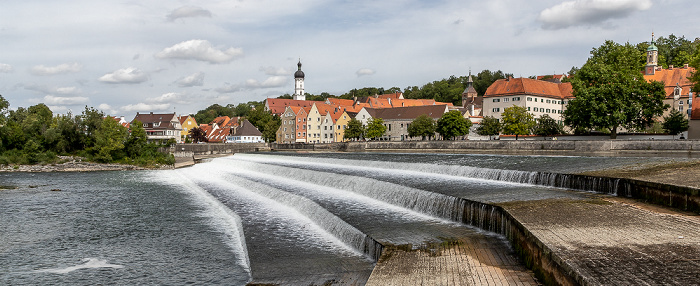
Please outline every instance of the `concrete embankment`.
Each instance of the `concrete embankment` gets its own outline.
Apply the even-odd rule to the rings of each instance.
[[[504,140],[478,141],[409,141],[393,142],[385,141],[351,142],[319,144],[277,144],[273,143],[270,147],[274,150],[285,151],[337,151],[360,152],[439,152],[472,153],[525,154],[547,154],[616,156],[623,155],[654,155],[692,157],[700,157],[700,140],[612,140],[580,141],[518,141]]]

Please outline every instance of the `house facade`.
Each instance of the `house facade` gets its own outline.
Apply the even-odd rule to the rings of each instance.
[[[296,143],[297,117],[297,112],[294,110],[298,111],[299,107],[295,107],[287,106],[285,112],[281,114],[280,118],[281,122],[280,128],[276,131],[277,142],[287,144],[292,143]]]
[[[262,133],[251,123],[246,119],[241,121],[235,131],[232,135],[226,136],[225,143],[263,143],[265,142],[262,137]]]
[[[137,113],[131,124],[136,120],[140,121],[147,134],[147,140],[150,142],[164,142],[173,139],[178,143],[182,142],[181,132],[183,131],[179,120],[175,113],[159,114],[150,113],[146,114]]]
[[[573,96],[571,83],[560,83],[538,80],[527,78],[509,78],[505,79],[500,79],[493,83],[487,90],[483,98],[483,116],[491,116],[500,120],[503,110],[513,105],[523,107],[537,118],[545,114],[561,123],[562,115],[569,101],[574,98]]]
[[[189,115],[184,115],[186,116],[179,116],[178,119],[182,127],[181,138],[181,139],[184,143],[186,137],[188,136],[189,132],[192,128],[198,127],[198,125],[196,121],[193,116]]]

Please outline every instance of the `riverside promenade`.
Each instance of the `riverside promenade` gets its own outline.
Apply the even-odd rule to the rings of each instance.
[[[503,257],[494,256],[487,249],[465,246],[471,243],[444,246],[444,250],[430,255],[419,252],[405,252],[400,255],[391,254],[385,259],[380,259],[366,285],[532,285],[537,283],[548,285],[700,285],[700,216],[696,213],[688,213],[630,199],[613,196],[580,192],[578,198],[519,201],[494,204],[514,220],[525,231],[520,240],[510,241],[516,250],[528,250],[530,254],[522,255],[519,262],[511,261]],[[684,164],[673,164],[601,171],[597,173],[664,184],[671,184],[694,188],[700,187],[700,169],[695,161]],[[516,264],[526,265],[535,270],[537,279],[525,276]]]

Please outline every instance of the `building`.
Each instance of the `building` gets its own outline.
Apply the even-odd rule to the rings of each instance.
[[[692,107],[691,112],[690,118],[688,126],[689,128],[687,132],[687,138],[690,139],[700,139],[700,104],[697,104]]]
[[[246,119],[240,122],[238,127],[232,135],[226,136],[225,143],[264,143],[261,132],[251,123]]]
[[[420,140],[423,138],[413,138],[408,135],[408,127],[418,116],[425,115],[437,121],[442,115],[449,111],[448,105],[428,105],[426,106],[421,106],[401,107],[381,109],[364,109],[374,118],[381,118],[386,129],[384,136],[381,137],[382,140],[396,141],[415,140]]]
[[[467,86],[463,92],[462,97],[462,106],[463,110],[459,110],[464,114],[467,113],[469,114],[464,116],[480,116],[482,111],[483,101],[483,97],[479,97],[477,92],[473,86],[473,78],[470,71],[467,81]]]
[[[175,113],[161,114],[155,114],[152,112],[148,114],[137,113],[131,124],[138,120],[142,125],[146,132],[148,142],[164,142],[172,139],[179,143],[183,142],[181,135],[182,129],[179,120]]]
[[[186,137],[188,136],[189,132],[192,128],[198,127],[198,125],[196,121],[193,116],[189,115],[184,115],[186,116],[179,116],[178,119],[182,128],[181,137],[181,141],[184,142]]]
[[[287,106],[285,112],[280,115],[281,124],[276,134],[276,142],[285,144],[296,143],[297,117],[298,112],[301,107],[295,106]]]
[[[265,110],[270,112],[275,115],[280,116],[285,111],[287,106],[295,106],[305,108],[309,108],[320,101],[295,100],[291,99],[272,98],[268,98],[264,100]]]
[[[348,122],[353,118],[351,114],[346,111],[343,111],[338,117],[335,121],[335,142],[344,142],[345,140],[344,135],[348,125]]]
[[[662,82],[664,85],[666,96],[664,103],[669,105],[671,108],[665,111],[664,116],[668,116],[671,110],[676,109],[690,118],[692,110],[692,101],[693,97],[692,84],[688,78],[695,72],[695,68],[689,67],[687,63],[682,67],[675,67],[671,65],[666,69],[658,65],[658,49],[655,45],[653,33],[652,34],[652,41],[647,49],[647,61],[644,73],[644,77],[648,82],[655,81]]]
[[[514,105],[524,107],[530,113],[537,117],[546,114],[561,123],[563,113],[569,100],[573,99],[572,88],[571,83],[558,83],[527,78],[509,78],[505,79],[500,79],[493,83],[487,90],[483,99],[483,116],[491,116],[500,120],[503,110]]]
[[[306,100],[304,88],[304,81],[305,75],[301,68],[302,65],[299,58],[299,61],[297,65],[298,66],[298,70],[296,71],[294,75],[295,81],[295,91],[293,97],[294,100],[302,100],[302,101]]]

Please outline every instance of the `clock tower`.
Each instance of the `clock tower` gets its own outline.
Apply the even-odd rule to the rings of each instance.
[[[305,75],[301,68],[302,65],[299,59],[298,65],[297,63],[298,69],[294,74],[295,80],[295,91],[293,97],[294,100],[305,100],[304,83],[304,79]]]

